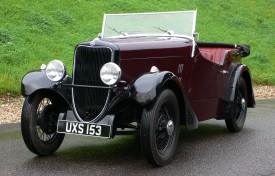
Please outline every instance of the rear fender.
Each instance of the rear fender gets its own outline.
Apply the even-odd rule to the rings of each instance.
[[[235,101],[234,100],[235,93],[236,89],[237,82],[240,76],[242,76],[244,79],[246,83],[248,96],[248,107],[254,107],[255,105],[255,101],[254,97],[253,88],[252,84],[250,71],[246,65],[240,65],[235,69],[233,70],[229,83],[229,84],[226,97],[226,101],[231,102]]]
[[[236,87],[238,79],[242,76],[244,79],[246,83],[248,100],[247,105],[249,107],[255,107],[255,100],[253,91],[253,87],[251,77],[250,71],[246,65],[239,65],[234,68],[233,70],[230,79],[228,87],[226,94],[225,103],[225,107],[224,118],[231,118],[232,116],[231,114],[233,106],[233,103],[235,95]]]

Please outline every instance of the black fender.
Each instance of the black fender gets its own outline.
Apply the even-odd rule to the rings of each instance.
[[[181,119],[182,124],[186,124],[188,128],[189,129],[193,129],[198,127],[198,122],[197,117],[194,112],[187,98],[184,88],[178,78],[171,72],[167,71],[163,71],[163,72],[152,73],[148,73],[141,76],[133,82],[133,83],[130,87],[131,98],[133,99],[141,105],[144,106],[149,106],[153,104],[156,100],[161,91],[167,88],[173,90],[177,97],[178,103],[179,103],[180,113],[182,118]]]
[[[130,89],[131,94],[131,98],[135,100],[140,104],[144,106],[149,104],[152,102],[154,102],[161,91],[166,81],[167,81],[174,78],[172,77],[175,77],[173,73],[167,71],[163,71],[165,72],[151,73],[145,74],[141,76],[137,79],[134,82],[131,86]]]
[[[21,84],[21,94],[26,97],[31,96],[37,92],[45,92],[54,94],[55,96],[59,96],[60,99],[61,97],[61,101],[64,100],[68,105],[71,104],[71,89],[67,87],[62,87],[58,86],[58,82],[54,82],[48,79],[46,75],[45,70],[33,70],[35,71],[28,72],[23,78]],[[72,83],[72,79],[71,77],[67,75],[62,81],[62,83],[66,84],[70,84]]]
[[[241,65],[236,65],[235,68],[231,69],[233,70],[229,80],[229,84],[226,92],[225,101],[225,106],[224,117],[225,119],[230,118],[232,117],[231,113],[232,111],[234,98],[235,96],[236,87],[238,79],[242,76],[244,79],[246,83],[247,88],[248,98],[247,106],[250,107],[255,107],[255,100],[253,91],[253,87],[251,78],[251,74],[249,68],[245,65]]]

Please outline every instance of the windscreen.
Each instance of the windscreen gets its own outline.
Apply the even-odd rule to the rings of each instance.
[[[185,36],[192,37],[195,31],[196,11],[180,11],[178,12],[170,12],[148,13],[143,13],[121,14],[105,14],[103,23],[102,32],[102,38],[119,37],[124,37],[138,35],[166,35]]]

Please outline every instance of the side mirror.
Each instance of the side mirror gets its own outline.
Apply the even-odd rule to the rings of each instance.
[[[97,37],[101,39],[102,38],[102,34],[100,33],[99,32]]]
[[[193,33],[194,40],[197,41],[199,40],[199,33],[195,32],[196,33]]]

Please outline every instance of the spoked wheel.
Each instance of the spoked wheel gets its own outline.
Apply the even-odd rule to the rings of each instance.
[[[29,96],[26,98],[23,106],[21,118],[21,130],[24,141],[29,150],[38,155],[45,156],[49,155],[53,153],[58,149],[62,142],[64,138],[64,134],[58,134],[56,130],[57,126],[58,116],[60,112],[56,102],[54,102],[53,98],[48,97],[38,94],[36,94],[31,100]]]
[[[141,147],[148,162],[156,166],[162,166],[170,162],[175,151],[178,139],[179,133],[179,126],[180,124],[178,103],[175,94],[171,90],[167,89],[162,92],[159,96],[156,102],[151,109],[144,108],[141,121]]]
[[[232,118],[228,119],[225,120],[228,130],[232,132],[237,132],[241,131],[244,125],[246,117],[247,107],[247,90],[245,80],[244,81],[243,77],[240,77],[237,83],[237,84],[233,106]]]

